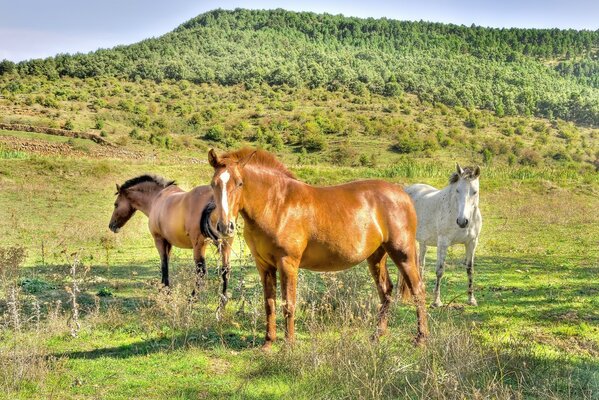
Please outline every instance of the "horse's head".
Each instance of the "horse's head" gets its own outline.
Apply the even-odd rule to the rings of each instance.
[[[133,216],[136,210],[127,195],[127,189],[122,189],[117,183],[116,188],[116,193],[117,197],[114,203],[114,208],[111,219],[109,225],[109,229],[115,233],[119,231],[121,227],[125,225],[128,220]]]
[[[236,218],[241,206],[243,187],[242,170],[245,165],[254,154],[252,153],[240,160],[225,159],[217,155],[213,148],[208,153],[208,159],[210,164],[214,169],[214,173],[211,184],[213,190],[216,207],[215,211],[218,218],[216,226],[218,233],[224,236],[230,236],[233,234],[235,227],[234,219]]]
[[[456,222],[460,228],[466,228],[470,223],[474,210],[478,207],[479,201],[479,183],[480,169],[477,165],[475,168],[469,167],[462,168],[459,164],[456,164],[456,171],[450,179],[450,182],[454,184],[453,187],[457,201],[458,207],[458,214]]]

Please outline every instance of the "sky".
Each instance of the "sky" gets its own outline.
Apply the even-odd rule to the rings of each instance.
[[[117,45],[134,43],[147,38],[160,36],[172,30],[184,22],[204,12],[218,8],[229,9],[239,8],[262,9],[284,8],[288,10],[322,12],[348,16],[430,21],[459,24],[498,27],[584,29],[599,30],[599,0],[410,0],[383,1],[375,0],[349,2],[340,0],[328,1],[304,0],[300,1],[214,1],[170,0],[166,2],[154,0],[0,0],[0,60],[7,59],[15,62],[33,58],[43,58],[62,53],[88,52]]]

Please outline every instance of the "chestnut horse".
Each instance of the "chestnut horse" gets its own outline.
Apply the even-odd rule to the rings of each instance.
[[[386,265],[387,255],[396,264],[406,284],[401,286],[404,299],[411,294],[415,297],[418,321],[417,343],[428,335],[424,302],[424,291],[417,262],[415,235],[417,226],[416,212],[409,197],[400,186],[377,180],[367,180],[326,187],[315,187],[297,180],[291,172],[271,154],[261,150],[243,149],[219,156],[211,149],[209,153],[209,162],[215,171],[211,183],[214,193],[218,219],[217,230],[224,236],[232,235],[234,226],[229,223],[239,211],[244,219],[244,237],[253,255],[263,286],[267,324],[264,348],[269,349],[276,336],[275,312],[276,276],[279,272],[288,343],[294,341],[294,319],[298,270],[302,268],[317,271],[340,271],[367,260],[370,272],[374,279],[381,302],[378,317],[376,336],[386,333],[387,315],[393,288]]]
[[[199,186],[186,193],[177,186],[174,181],[167,181],[161,177],[150,175],[143,175],[128,180],[122,186],[116,185],[117,195],[112,216],[109,225],[109,229],[117,233],[134,214],[138,209],[148,217],[148,225],[161,259],[162,282],[165,286],[169,286],[169,278],[168,269],[170,253],[172,246],[187,249],[193,249],[193,255],[198,279],[206,274],[205,255],[209,240],[217,242],[221,236],[212,227],[216,219],[214,199],[212,190],[210,186]],[[230,270],[229,261],[233,238],[226,238],[223,242],[221,253],[223,269],[222,274],[223,285],[221,301],[226,302],[226,294]]]

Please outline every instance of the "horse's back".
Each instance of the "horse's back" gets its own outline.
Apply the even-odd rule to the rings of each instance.
[[[299,192],[292,194],[299,199],[295,202],[301,210],[289,209],[288,212],[296,223],[301,223],[306,230],[307,246],[300,267],[317,270],[334,270],[343,269],[361,262],[372,254],[382,245],[389,241],[396,241],[404,237],[415,234],[416,226],[416,214],[409,197],[399,185],[379,180],[364,180],[326,187],[298,186]],[[287,213],[279,218],[288,220]],[[323,269],[322,260],[326,260],[326,266]],[[302,214],[299,218],[296,213]]]
[[[414,200],[429,197],[436,193],[440,190],[430,185],[424,184],[414,184],[404,188],[405,192]]]
[[[187,192],[182,190],[174,191],[165,191],[159,195],[162,197],[156,203],[157,209],[152,211],[153,216],[150,220],[151,229],[175,246],[182,248],[192,248],[200,235],[200,220],[202,211],[212,198],[212,191],[210,186],[198,186]]]
[[[419,242],[429,245],[436,245],[438,234],[438,212],[440,208],[438,203],[440,190],[432,186],[425,184],[414,184],[405,188],[406,193],[410,196],[414,204],[418,219],[418,224],[416,237]]]

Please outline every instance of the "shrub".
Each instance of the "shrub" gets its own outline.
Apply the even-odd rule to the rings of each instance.
[[[208,129],[205,135],[205,139],[214,141],[219,142],[223,141],[225,137],[225,132],[224,128],[220,125],[214,125]]]
[[[129,133],[129,137],[135,140],[139,140],[143,138],[142,137],[139,132],[136,128],[133,128]]]
[[[537,166],[541,161],[541,157],[535,150],[528,148],[523,150],[522,150],[519,162],[521,165],[532,166]]]
[[[491,162],[493,157],[493,153],[487,148],[486,148],[482,150],[483,163],[486,165],[490,165]]]
[[[71,119],[67,120],[63,126],[63,129],[69,130],[73,130],[74,128],[74,124]]]
[[[336,165],[343,165],[347,166],[355,164],[355,159],[357,155],[356,150],[347,143],[343,143],[332,151],[331,158],[331,162]]]

